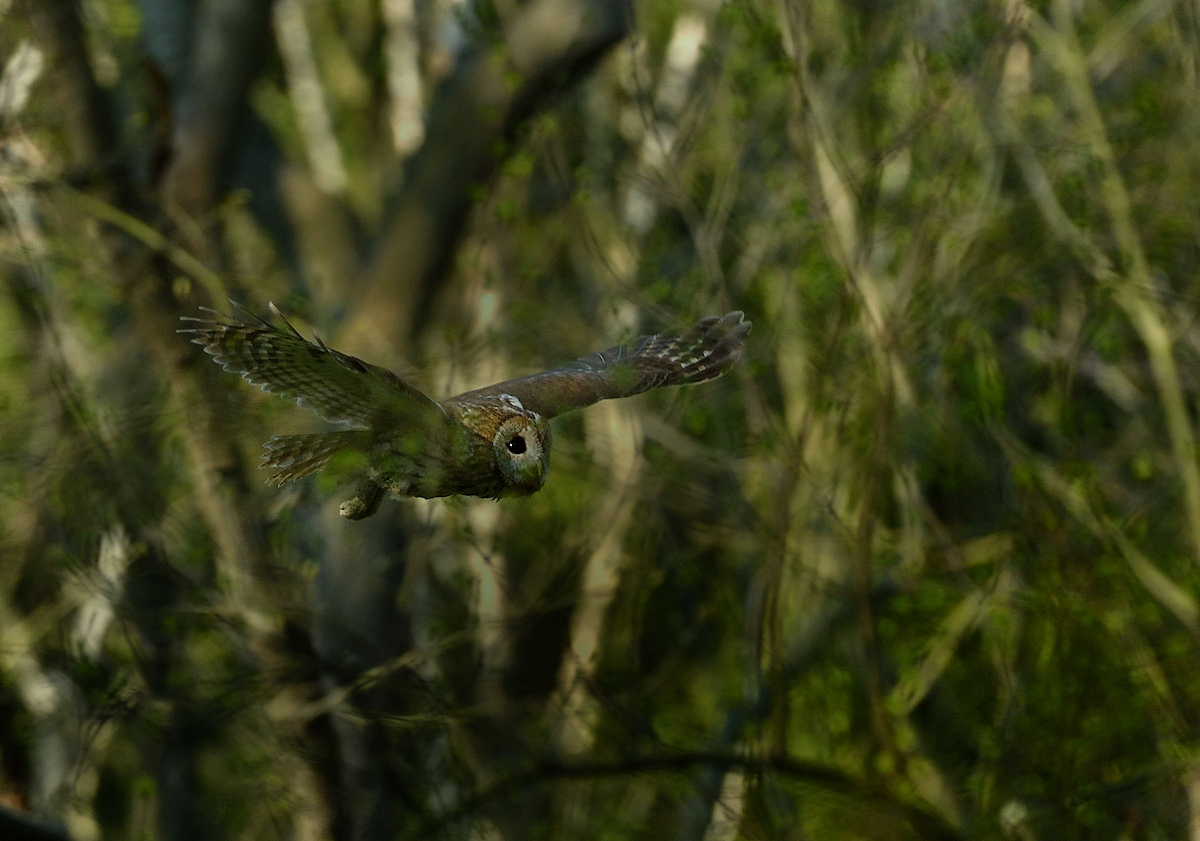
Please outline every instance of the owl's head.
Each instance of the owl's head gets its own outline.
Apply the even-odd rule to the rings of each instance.
[[[492,442],[494,458],[509,491],[522,495],[531,494],[539,490],[545,481],[548,470],[551,435],[548,422],[538,414],[526,413],[509,417],[498,426]]]

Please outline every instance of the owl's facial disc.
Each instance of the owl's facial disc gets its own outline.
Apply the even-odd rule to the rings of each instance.
[[[548,469],[550,434],[548,423],[538,415],[518,415],[508,419],[499,426],[493,440],[493,448],[498,466],[508,488],[517,494],[531,494],[540,489],[544,483]]]

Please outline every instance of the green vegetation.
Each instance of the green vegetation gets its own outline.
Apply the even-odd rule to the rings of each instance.
[[[564,0],[468,4],[211,0],[15,0],[0,19],[0,837],[96,839],[658,839],[1179,838],[1200,834],[1200,326],[1200,13],[1192,4],[993,0],[888,4],[746,0],[722,4]],[[330,476],[273,489],[254,468],[267,436],[321,429],[319,421],[218,369],[175,332],[179,317],[232,298],[265,315],[268,300],[334,346],[391,368],[437,397],[546,367],[625,339],[740,308],[754,324],[743,362],[719,381],[596,406],[556,422],[548,483],[529,499],[386,502],[373,519],[346,523],[335,512],[349,490]]]

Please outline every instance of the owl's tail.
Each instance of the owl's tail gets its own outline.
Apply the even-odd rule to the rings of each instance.
[[[297,480],[323,469],[336,454],[345,451],[357,451],[362,453],[364,461],[371,442],[370,433],[362,429],[334,432],[274,436],[264,443],[263,468],[274,468],[278,471],[267,480],[270,484],[280,485]]]

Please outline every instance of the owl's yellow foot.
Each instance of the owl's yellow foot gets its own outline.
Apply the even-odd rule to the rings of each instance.
[[[384,487],[369,479],[364,479],[357,486],[355,495],[341,504],[338,511],[341,516],[351,520],[359,520],[373,515],[378,509],[385,495]]]

